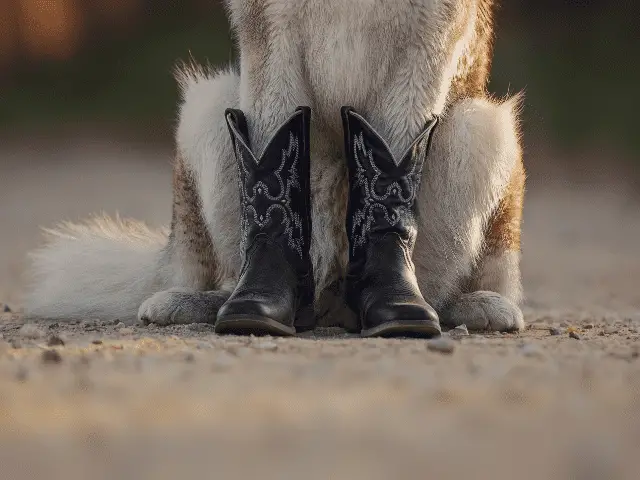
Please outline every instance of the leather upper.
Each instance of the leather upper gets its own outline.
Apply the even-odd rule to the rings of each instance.
[[[417,283],[413,264],[404,242],[397,233],[388,233],[366,245],[368,262],[355,274],[348,274],[346,284],[346,299],[350,307],[358,313],[363,327],[369,328],[389,322],[406,320],[437,319],[438,317],[434,309],[424,300]]]
[[[280,247],[273,244],[266,236],[259,236],[253,243],[243,267],[238,284],[232,295],[217,313],[219,317],[234,315],[244,315],[264,317],[277,321],[286,325],[293,326],[294,313],[299,304],[312,301],[313,297],[309,298],[310,293],[309,285],[299,284],[299,280],[285,258]],[[304,294],[307,298],[298,298]]]

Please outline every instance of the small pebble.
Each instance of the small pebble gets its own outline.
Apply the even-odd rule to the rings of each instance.
[[[103,343],[103,341],[101,340],[93,340],[92,343],[94,345],[102,345]]]
[[[19,333],[22,338],[36,340],[44,337],[44,333],[37,325],[33,324],[26,324],[21,327]]]
[[[117,327],[115,328],[124,328],[127,326],[122,322],[117,322],[115,326]]]
[[[59,324],[55,322],[54,323],[50,323],[48,326],[49,329],[55,329],[59,327]]]
[[[619,331],[620,330],[616,327],[612,327],[614,326],[605,328],[604,333],[607,334],[611,335],[612,334],[617,334]]]
[[[278,345],[273,342],[262,342],[264,343],[259,343],[254,346],[256,349],[266,351],[275,351],[278,349]]]
[[[553,336],[558,336],[562,335],[562,330],[558,328],[554,327],[551,327],[549,330],[550,335]]]
[[[11,308],[7,305],[5,304],[3,307],[3,312],[6,313],[12,313],[12,312]]]
[[[586,329],[592,329],[594,328],[594,324],[590,323],[586,324],[585,324],[583,328]]]
[[[534,358],[542,358],[545,356],[544,352],[538,345],[532,344],[526,344],[521,347],[521,351],[524,356]]]
[[[576,339],[577,340],[581,340],[581,336],[576,332],[575,331],[571,331],[569,334],[570,338]]]
[[[469,332],[467,326],[463,324],[456,327],[448,332],[450,336],[454,337],[459,336],[469,336]]]
[[[62,357],[58,351],[54,350],[46,350],[42,352],[42,362],[46,364],[58,364],[62,362]]]
[[[132,328],[128,327],[124,327],[119,329],[119,333],[124,335],[133,334],[134,332],[134,330]]]
[[[47,345],[52,347],[53,346],[64,346],[65,344],[64,340],[58,336],[57,335],[53,335],[51,336],[50,336],[47,342]]]
[[[455,347],[455,343],[449,339],[445,337],[440,337],[435,339],[431,340],[427,343],[427,348],[428,350],[444,354],[453,354]]]

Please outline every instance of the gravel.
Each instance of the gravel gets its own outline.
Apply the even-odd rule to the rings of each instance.
[[[563,332],[561,329],[554,327],[549,328],[549,330],[550,336],[559,336],[563,334]]]

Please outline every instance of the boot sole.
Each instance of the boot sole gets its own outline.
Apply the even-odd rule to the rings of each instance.
[[[214,332],[220,334],[225,334],[265,336],[267,335],[276,336],[294,336],[296,333],[296,329],[285,325],[270,318],[250,315],[230,315],[217,321],[215,325]]]
[[[369,329],[362,329],[361,336],[365,338],[376,337],[384,337],[388,338],[399,337],[422,338],[433,338],[441,335],[441,329],[438,323],[426,320],[401,320],[397,321],[391,321]]]

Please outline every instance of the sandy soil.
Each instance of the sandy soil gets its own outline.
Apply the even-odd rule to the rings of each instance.
[[[0,153],[0,299],[19,312],[0,314],[0,458],[2,478],[92,478],[333,478],[356,479],[419,478],[555,478],[600,479],[637,478],[640,467],[640,254],[640,208],[633,189],[626,183],[554,175],[538,170],[532,174],[525,215],[523,272],[527,301],[524,309],[529,328],[523,334],[450,336],[436,343],[412,340],[361,340],[330,329],[296,339],[216,337],[208,325],[137,328],[89,319],[81,323],[24,325],[19,314],[25,251],[38,244],[37,227],[63,218],[74,219],[102,209],[148,220],[154,226],[169,219],[169,152],[76,138],[66,143],[5,147]]]

